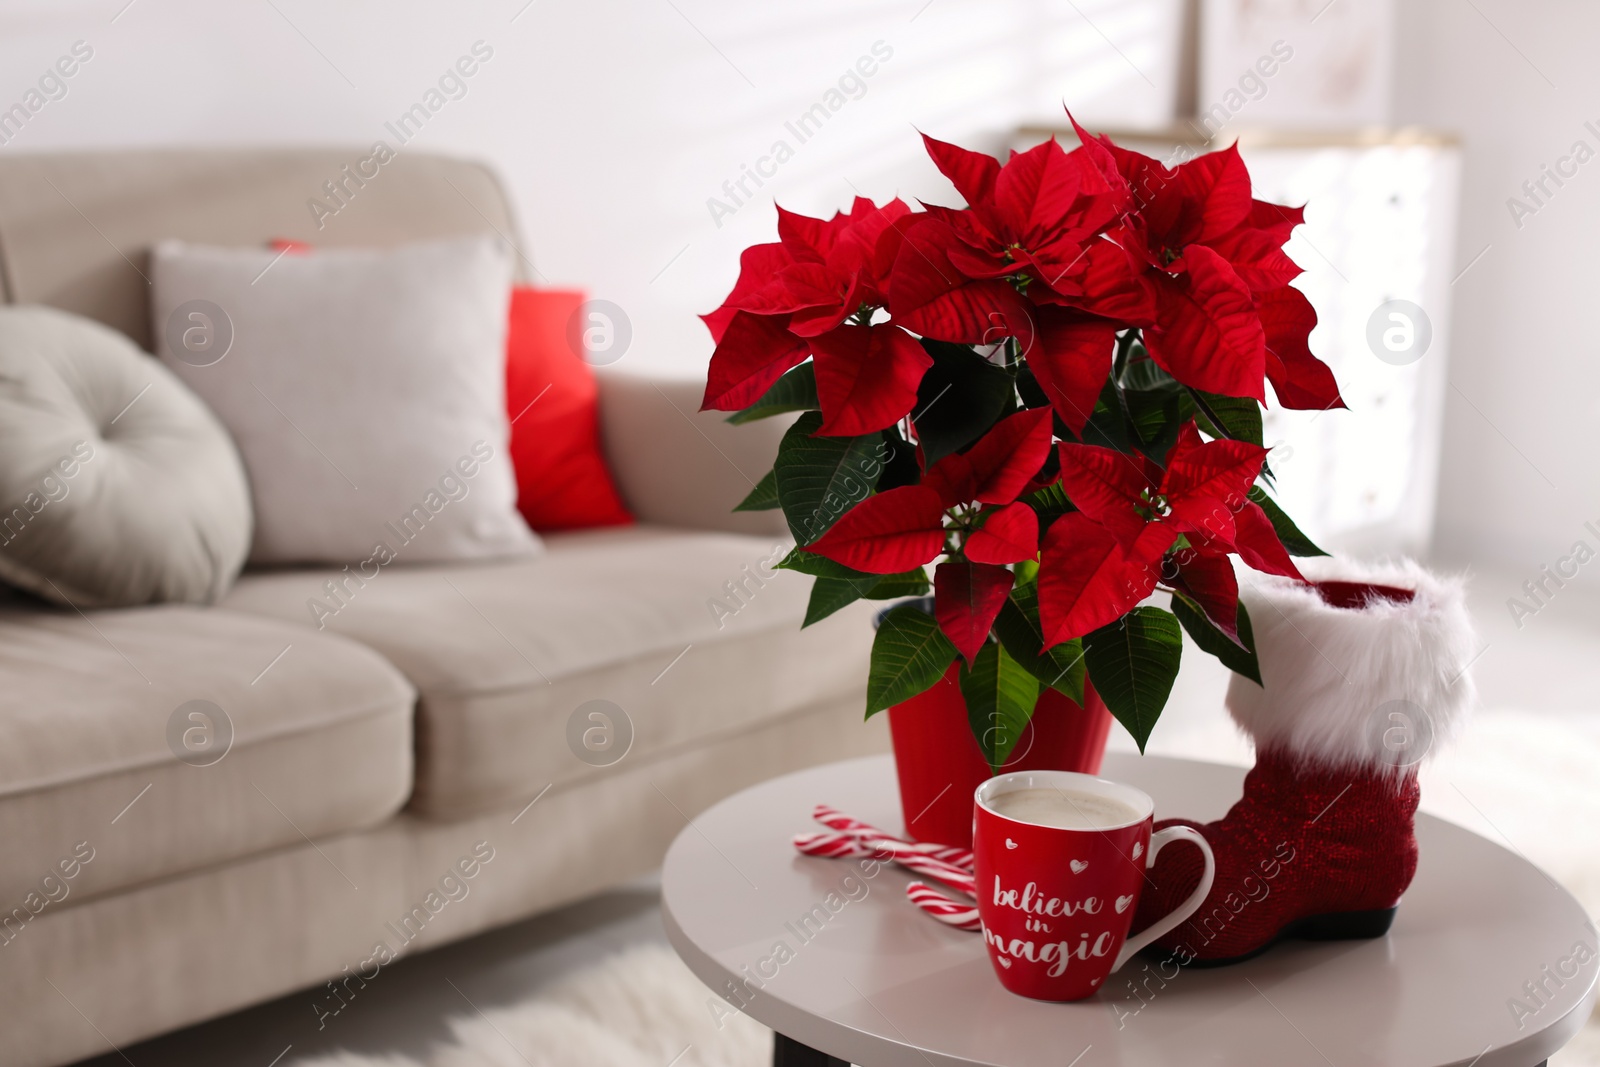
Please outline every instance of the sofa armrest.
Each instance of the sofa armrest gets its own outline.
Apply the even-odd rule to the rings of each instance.
[[[733,509],[771,468],[781,437],[796,416],[780,416],[740,426],[728,425],[725,412],[698,412],[704,388],[704,381],[617,371],[599,371],[600,414],[605,451],[623,497],[641,522],[767,536],[790,536],[780,510],[733,513]]]

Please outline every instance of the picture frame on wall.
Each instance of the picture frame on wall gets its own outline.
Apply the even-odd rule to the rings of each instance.
[[[1390,122],[1397,15],[1396,0],[1202,0],[1199,16],[1198,88],[1194,114],[1211,135],[1233,121],[1259,126],[1291,125],[1296,128],[1345,129],[1385,125]]]

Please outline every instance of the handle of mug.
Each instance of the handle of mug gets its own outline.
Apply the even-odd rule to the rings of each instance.
[[[1197,910],[1210,892],[1215,878],[1215,859],[1209,844],[1199,832],[1192,827],[1179,825],[1165,828],[1152,834],[1146,860],[1146,869],[1153,866],[1159,852],[1164,845],[1174,840],[1188,840],[1199,846],[1204,856],[1205,867],[1197,887],[1179,906],[1136,936],[1128,938],[1116,959],[1112,972],[1118,970],[1137,952],[1178,926]]]

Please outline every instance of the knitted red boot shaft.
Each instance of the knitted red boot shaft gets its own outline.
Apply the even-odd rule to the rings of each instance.
[[[1256,765],[1246,776],[1243,796],[1221,820],[1198,827],[1216,854],[1216,878],[1206,900],[1190,919],[1156,943],[1182,962],[1228,962],[1262,951],[1280,937],[1292,935],[1320,939],[1378,936],[1387,930],[1394,908],[1414,875],[1418,856],[1412,824],[1420,793],[1415,772],[1362,766],[1334,767],[1312,763],[1281,750],[1259,752]],[[1134,930],[1173,910],[1198,884],[1204,865],[1199,849],[1180,840],[1162,850],[1141,895]],[[1185,820],[1165,820],[1157,828]]]

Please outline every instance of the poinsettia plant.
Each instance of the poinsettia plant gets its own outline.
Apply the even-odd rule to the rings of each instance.
[[[734,412],[732,423],[803,411],[782,440],[773,468],[738,509],[781,508],[798,546],[780,565],[814,576],[807,626],[855,600],[925,596],[933,600],[897,605],[882,618],[871,654],[867,716],[930,688],[956,663],[974,732],[994,768],[1004,763],[1045,686],[1083,703],[1085,676],[1142,748],[1166,701],[1180,665],[1181,631],[1233,670],[1259,680],[1249,618],[1239,599],[1234,556],[1254,570],[1300,578],[1292,556],[1322,554],[1272,500],[1261,414],[1269,381],[1279,405],[1306,410],[1343,406],[1332,372],[1308,348],[1316,312],[1292,282],[1301,270],[1282,249],[1304,212],[1254,199],[1247,169],[1234,147],[1170,167],[1073,125],[1080,143],[1066,151],[1053,138],[1004,162],[924,136],[932,160],[966,200],[964,209],[856,199],[850,211],[823,221],[778,209],[778,241],[745,249],[738,281],[721,308],[703,317],[716,341],[703,407]],[[1170,609],[1145,602],[1161,590]]]

